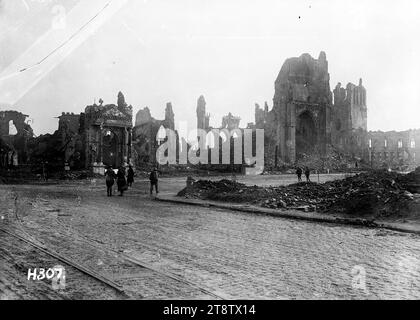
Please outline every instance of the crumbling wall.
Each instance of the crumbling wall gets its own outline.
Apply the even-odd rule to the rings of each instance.
[[[17,111],[0,111],[0,138],[2,141],[0,151],[0,166],[15,166],[19,164],[25,164],[28,160],[28,140],[34,136],[33,131],[30,125],[26,123],[27,115]],[[10,132],[9,128],[11,123],[16,130],[16,132]]]
[[[148,107],[144,107],[146,108],[139,110],[137,114],[136,115],[136,119],[135,126],[139,126],[145,123],[147,123],[153,120],[150,110]]]
[[[362,78],[357,86],[351,83],[347,84],[346,88],[342,88],[339,82],[333,91],[334,101],[332,111],[332,146],[342,152],[352,156],[353,158],[365,159],[367,150],[367,117],[366,94],[366,90],[362,84]]]
[[[239,129],[241,118],[239,117],[233,116],[232,113],[229,112],[229,114],[223,117],[222,120],[222,124],[221,128],[226,128],[229,130]]]
[[[197,127],[198,129],[209,130],[210,128],[209,121],[210,123],[210,114],[206,112],[206,102],[204,96],[200,96],[197,102],[197,107],[196,111],[197,115]]]
[[[130,164],[132,153],[131,148],[133,112],[132,106],[127,104],[123,95],[120,91],[118,94],[117,104],[98,105],[94,104],[86,107],[83,120],[84,132],[85,166],[88,168],[93,168],[94,172],[102,172],[104,165],[109,165],[115,167],[124,166]],[[104,143],[109,136],[116,137],[112,141],[112,146]]]
[[[57,135],[61,142],[61,147],[59,151],[64,153],[63,157],[65,163],[69,164],[70,168],[80,168],[84,167],[84,149],[83,144],[84,142],[82,137],[83,133],[81,129],[82,124],[81,119],[85,114],[81,114],[67,113],[63,112],[59,119],[59,124],[58,131],[53,135]]]
[[[420,129],[415,130],[409,130],[400,132],[392,131],[385,132],[379,131],[370,131],[368,134],[368,139],[369,161],[373,167],[400,168],[402,169],[407,168],[413,168],[420,165]]]
[[[156,165],[156,152],[159,146],[158,142],[156,139],[159,131],[161,127],[173,130],[175,129],[175,116],[173,110],[172,104],[168,101],[165,111],[165,120],[156,120],[152,116],[149,108],[140,109],[136,116],[136,125],[133,129],[133,147],[135,154],[135,165],[142,167],[149,165]]]
[[[314,59],[308,54],[304,54],[297,58],[289,58],[283,65],[275,82],[275,94],[273,100],[273,108],[276,131],[276,153],[282,162],[294,163],[300,154],[309,152],[312,150],[299,150],[296,141],[299,140],[299,135],[304,135],[305,129],[314,128],[310,135],[316,135],[316,142],[313,149],[321,150],[322,154],[326,152],[327,146],[330,142],[331,128],[330,112],[332,96],[329,85],[328,60],[327,62],[325,52],[321,52],[318,59]],[[302,128],[299,132],[298,128]]]
[[[175,122],[174,118],[175,116],[173,110],[172,105],[169,101],[166,106],[165,113],[165,122],[164,124],[165,128],[173,130],[175,130]]]
[[[257,102],[255,105],[255,126],[258,128],[263,128],[265,125],[267,121],[269,110],[268,104],[266,101],[263,110]]]

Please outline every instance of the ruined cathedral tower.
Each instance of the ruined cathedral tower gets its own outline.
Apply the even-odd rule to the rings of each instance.
[[[275,129],[276,155],[285,162],[294,163],[299,155],[314,153],[325,154],[331,139],[331,121],[330,117],[332,98],[329,82],[328,63],[325,52],[321,52],[317,60],[306,53],[298,57],[286,59],[275,82],[275,95],[273,101],[273,106]]]
[[[358,86],[352,83],[348,83],[346,88],[341,87],[341,83],[338,83],[333,92],[334,96],[334,99],[332,111],[332,145],[337,149],[352,156],[361,158],[365,156],[363,153],[367,144],[367,103],[366,90],[363,85],[361,78]]]
[[[173,111],[172,103],[168,102],[170,103],[167,103],[165,111],[165,127],[168,129],[175,130],[174,112]]]
[[[206,102],[204,96],[200,96],[197,102],[197,111],[196,109],[197,115],[197,129],[202,129],[207,131],[209,129],[209,125],[210,115],[206,113]]]

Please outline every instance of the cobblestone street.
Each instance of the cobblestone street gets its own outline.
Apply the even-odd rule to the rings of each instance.
[[[348,298],[375,299],[420,299],[420,238],[416,235],[382,230],[290,220],[215,209],[164,203],[156,201],[147,194],[148,184],[143,181],[136,181],[136,186],[123,197],[107,198],[103,183],[69,183],[56,185],[0,187],[4,195],[1,208],[3,213],[13,202],[13,195],[17,195],[15,210],[21,221],[18,225],[10,211],[2,225],[23,230],[49,247],[101,272],[128,289],[128,296],[134,298],[193,298],[276,299],[344,299]],[[162,183],[164,189],[180,186],[180,179],[169,179]],[[138,261],[150,269],[130,266],[126,261]]]

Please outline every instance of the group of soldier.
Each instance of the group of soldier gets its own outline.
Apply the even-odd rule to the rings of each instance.
[[[107,190],[107,196],[110,197],[113,195],[113,186],[116,180],[117,185],[117,189],[119,193],[119,196],[123,196],[124,192],[128,190],[128,188],[133,186],[134,180],[134,171],[131,165],[130,165],[126,174],[125,167],[121,166],[118,170],[116,174],[112,167],[108,167],[105,173]],[[153,190],[154,188],[157,195],[159,193],[158,188],[158,184],[159,172],[157,168],[153,168],[149,175],[150,185],[150,194],[153,195]]]
[[[310,182],[310,169],[307,167],[306,166],[304,171],[301,169],[303,168],[297,167],[296,173],[298,177],[298,182],[302,182],[302,175],[304,172],[306,179],[307,180],[305,181]]]

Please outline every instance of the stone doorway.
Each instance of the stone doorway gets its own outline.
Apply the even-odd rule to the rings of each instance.
[[[117,134],[110,129],[106,129],[104,133],[103,140],[103,149],[102,156],[103,164],[106,166],[112,166],[113,168],[117,168],[120,164],[118,160],[118,138]]]

